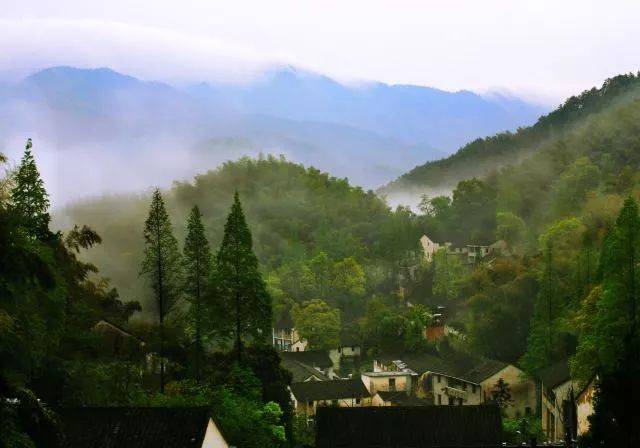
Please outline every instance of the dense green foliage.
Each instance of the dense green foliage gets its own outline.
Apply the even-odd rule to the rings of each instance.
[[[593,88],[577,96],[572,96],[554,111],[540,118],[534,126],[519,129],[516,133],[506,132],[473,141],[466,145],[454,154],[444,159],[426,163],[413,169],[383,189],[387,192],[411,188],[453,186],[461,180],[484,175],[498,167],[513,163],[531,154],[552,140],[563,137],[566,132],[570,132],[577,126],[583,125],[585,119],[592,115],[629,100],[640,91],[640,75],[628,74],[608,79],[601,88]]]
[[[205,298],[209,291],[208,278],[212,269],[212,257],[202,221],[202,217],[198,207],[194,206],[189,215],[183,253],[184,267],[184,289],[186,300],[190,303],[189,312],[189,318],[194,335],[194,350],[193,365],[195,378],[199,379],[203,353],[203,340],[205,332],[205,320],[207,304]]]
[[[252,236],[245,219],[237,191],[234,196],[234,201],[227,219],[223,240],[216,255],[210,281],[211,307],[210,319],[218,335],[233,335],[233,342],[238,362],[242,362],[242,351],[247,340],[257,343],[264,343],[270,332],[272,321],[272,308],[271,299],[258,268],[258,260],[252,249]]]
[[[191,370],[190,359],[194,336],[189,325],[195,310],[181,311],[194,301],[184,302],[183,291],[193,299],[194,288],[181,282],[194,280],[194,260],[203,261],[203,270],[209,275],[212,267],[207,261],[207,245],[197,211],[192,213],[186,246],[187,262],[183,265],[160,192],[154,193],[148,219],[138,236],[146,243],[142,267],[157,300],[149,305],[162,317],[159,322],[130,321],[131,316],[142,309],[137,302],[123,302],[94,265],[80,261],[78,254],[101,242],[101,237],[88,226],[75,226],[65,234],[49,231],[47,194],[38,172],[29,141],[21,165],[9,178],[14,194],[2,196],[0,203],[0,360],[0,445],[10,447],[65,446],[63,433],[54,409],[60,406],[150,405],[155,406],[208,406],[231,444],[246,447],[276,447],[292,443],[292,411],[286,386],[292,379],[281,367],[278,354],[271,348],[253,345],[247,348],[242,365],[236,364],[236,356],[228,352],[203,350],[199,372]],[[269,321],[270,307],[268,301],[261,311]],[[242,260],[255,260],[255,255],[248,253]],[[242,234],[250,238],[246,226]]]

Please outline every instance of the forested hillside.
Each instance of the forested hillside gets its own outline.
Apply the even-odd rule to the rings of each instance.
[[[325,173],[280,159],[269,157],[226,163],[217,169],[196,177],[193,182],[177,183],[166,194],[168,210],[179,240],[183,241],[189,210],[194,203],[200,207],[208,239],[214,247],[222,238],[223,222],[235,191],[241,196],[254,237],[256,252],[276,299],[276,311],[291,307],[293,301],[322,298],[337,306],[339,300],[350,300],[349,312],[358,315],[364,308],[363,298],[377,292],[388,293],[396,288],[397,260],[408,251],[417,251],[420,232],[410,212],[404,209],[393,212],[375,194],[350,185],[346,180],[334,178]],[[89,224],[102,235],[105,244],[88,254],[89,259],[100,266],[102,274],[110,278],[125,298],[140,301],[145,311],[149,293],[137,274],[142,254],[142,230],[149,196],[144,195],[137,197],[111,197],[79,203],[57,214],[58,225],[65,228],[65,222],[81,222]]]
[[[585,124],[585,119],[618,104],[630,103],[640,96],[640,76],[632,74],[615,76],[607,80],[601,88],[593,88],[569,99],[554,111],[541,117],[534,126],[521,128],[516,132],[506,132],[475,140],[467,144],[451,156],[416,167],[382,189],[384,193],[391,194],[406,191],[414,192],[426,187],[453,187],[460,180],[485,175],[498,167],[518,162],[554,139],[561,138],[565,133]]]

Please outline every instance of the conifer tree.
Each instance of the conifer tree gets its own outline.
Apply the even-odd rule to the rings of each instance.
[[[45,239],[49,232],[49,227],[50,217],[48,210],[50,204],[44,184],[36,165],[35,160],[31,152],[32,142],[30,138],[26,142],[24,154],[19,167],[14,176],[13,181],[14,185],[11,191],[11,200],[13,209],[20,219],[23,227],[27,230],[27,234],[33,238]]]
[[[199,380],[203,347],[202,341],[203,333],[203,318],[204,308],[203,299],[206,293],[208,278],[211,272],[212,260],[209,244],[206,238],[201,213],[198,207],[194,206],[191,211],[188,221],[184,248],[185,280],[185,291],[191,305],[190,313],[195,332],[194,346],[195,350],[194,365],[195,376]]]
[[[234,201],[227,219],[223,240],[216,256],[212,282],[214,288],[215,308],[214,317],[220,318],[220,326],[233,335],[237,359],[241,363],[243,346],[247,337],[257,343],[263,342],[269,332],[272,316],[271,300],[261,275],[258,269],[258,261],[252,247],[252,237],[243,213],[238,193],[236,191]]]
[[[177,242],[173,234],[171,223],[160,191],[156,189],[153,195],[148,217],[145,222],[144,235],[145,243],[144,258],[142,264],[141,274],[146,275],[151,284],[158,312],[160,336],[160,391],[164,393],[165,367],[164,354],[165,332],[165,318],[173,309],[178,301],[181,282],[181,257]]]

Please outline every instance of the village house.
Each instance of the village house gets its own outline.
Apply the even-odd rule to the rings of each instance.
[[[170,408],[160,407],[80,407],[78,408],[62,408],[55,411],[60,420],[62,433],[64,437],[64,446],[70,448],[138,448],[143,447],[166,448],[184,447],[205,448],[229,448],[228,443],[206,407],[174,407]]]
[[[492,254],[500,254],[507,255],[508,253],[506,241],[501,240],[497,241],[490,245],[467,245],[463,247],[454,247],[449,241],[442,244],[432,241],[428,236],[424,235],[419,239],[423,250],[425,261],[432,262],[436,253],[442,248],[446,248],[447,255],[460,257],[460,260],[465,264],[474,264],[486,258]]]
[[[492,400],[492,392],[495,388],[497,383],[501,379],[508,385],[511,396],[511,404],[504,409],[507,416],[512,418],[531,415],[535,411],[537,398],[535,382],[526,376],[522,370],[511,364],[507,364],[491,362],[485,362],[479,364],[477,368],[471,371],[468,376],[475,379],[480,382],[483,392],[483,402],[486,403]]]
[[[590,430],[590,423],[588,419],[594,412],[595,379],[593,379],[577,394],[576,399],[577,431],[577,435],[580,436],[584,435]]]
[[[307,350],[309,351],[289,352],[285,352],[279,353],[284,367],[287,368],[287,365],[297,370],[302,365],[313,369],[311,373],[315,373],[313,370],[315,370],[324,376],[316,378],[322,380],[325,378],[333,379],[337,377],[333,363],[326,350]]]
[[[410,447],[430,448],[439,447],[496,447],[502,445],[502,425],[499,407],[482,405],[480,406],[415,406],[403,407],[385,406],[358,408],[345,408],[329,407],[318,409],[316,420],[316,448],[368,448],[372,447],[383,448]]]
[[[368,390],[359,378],[354,379],[339,379],[328,381],[310,381],[299,383],[292,383],[289,388],[294,407],[295,412],[300,415],[305,415],[310,418],[315,415],[318,408],[323,406],[346,407],[358,407],[370,405],[370,395]]]
[[[273,347],[280,351],[289,351],[294,352],[305,351],[307,347],[307,340],[301,339],[295,328],[289,313],[284,313],[283,317],[276,323],[272,329],[272,343]]]
[[[425,259],[429,262],[433,261],[433,258],[436,252],[440,249],[440,244],[433,242],[428,236],[424,235],[420,239],[420,243],[422,247]]]
[[[564,440],[567,434],[575,439],[577,427],[575,404],[575,392],[578,388],[576,383],[572,381],[568,364],[568,360],[563,360],[547,368],[540,372],[539,377],[541,383],[542,429],[550,442],[559,442]]]
[[[340,342],[338,347],[329,350],[329,356],[333,363],[335,370],[340,370],[342,366],[343,361],[349,365],[352,365],[361,355],[361,345],[359,339],[351,332],[342,331],[340,335]]]
[[[106,351],[109,355],[116,356],[125,356],[141,354],[145,352],[145,341],[140,338],[116,323],[105,319],[101,319],[91,328],[94,332],[102,335],[103,339],[101,345],[101,349]]]
[[[361,375],[361,380],[371,395],[375,395],[379,391],[392,391],[390,392],[403,391],[412,394],[413,387],[412,384],[412,378],[415,374],[413,372],[403,371],[379,371],[377,372],[363,372]]]
[[[382,356],[374,360],[374,371],[379,372],[398,371],[411,374],[412,387],[407,389],[411,394],[428,401],[435,405],[475,405],[492,402],[491,392],[500,378],[509,385],[512,397],[512,404],[505,409],[506,414],[512,417],[531,414],[536,404],[536,394],[535,383],[524,376],[521,370],[510,364],[485,358],[472,356],[461,353],[451,353],[447,356],[441,356],[425,353],[410,353],[394,356]]]

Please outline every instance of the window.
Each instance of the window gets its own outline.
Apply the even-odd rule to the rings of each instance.
[[[361,399],[360,398],[356,398],[355,401],[356,404],[360,404],[361,403]]]
[[[531,407],[525,407],[525,415],[530,416],[532,412]]]
[[[340,347],[338,347],[338,353],[341,353],[342,352],[342,348]]]
[[[437,404],[440,405],[442,404],[442,397],[439,393],[437,396]]]
[[[395,378],[389,378],[388,382],[389,388],[389,390],[394,391],[396,386]]]
[[[467,389],[467,383],[462,383],[462,390],[466,391]]]
[[[296,352],[299,352],[300,351],[300,347],[296,347]]]
[[[307,403],[307,404],[309,407],[313,407],[313,401],[311,400],[310,399]]]
[[[472,385],[472,393],[474,393],[475,395],[476,391],[476,386],[474,385]]]
[[[458,399],[458,403],[461,407],[463,404],[463,399],[461,398]]]

